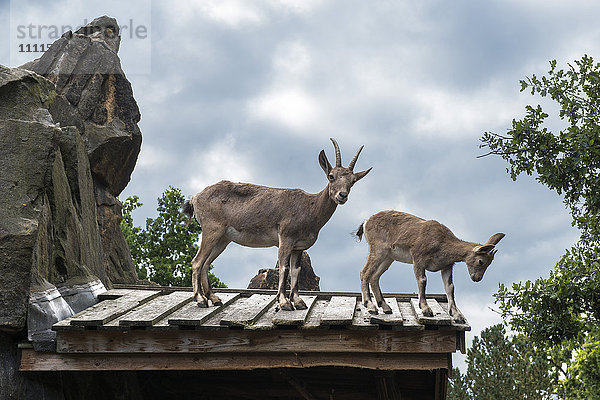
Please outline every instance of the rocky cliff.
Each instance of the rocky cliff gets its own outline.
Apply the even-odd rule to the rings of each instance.
[[[122,70],[117,54],[120,40],[117,21],[108,17],[101,17],[75,32],[67,32],[40,58],[18,68],[0,67],[0,399],[63,399],[61,385],[18,373],[19,360],[17,342],[28,337],[39,351],[53,344],[50,325],[96,303],[97,294],[117,283],[137,283],[137,277],[134,264],[119,225],[122,215],[117,197],[129,182],[141,146],[141,133],[137,125],[140,115],[131,86]],[[68,384],[78,390],[90,385],[83,380]]]
[[[117,198],[129,181],[141,146],[141,133],[137,125],[140,115],[131,86],[122,70],[117,53],[120,41],[118,24],[113,18],[101,17],[75,32],[67,32],[38,59],[15,69],[0,67],[0,330],[17,332],[23,329],[28,316],[30,330],[38,325],[40,329],[88,306],[95,301],[96,294],[115,283],[136,283],[137,277],[131,255],[119,227],[122,207]]]

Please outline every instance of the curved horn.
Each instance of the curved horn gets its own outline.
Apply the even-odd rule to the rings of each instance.
[[[342,166],[341,161],[341,153],[338,145],[335,139],[331,138],[330,139],[333,144],[335,149],[336,159],[336,167],[340,167]]]
[[[362,145],[358,150],[357,152],[351,161],[348,166],[348,167],[352,172],[359,155],[364,147],[364,145]]]

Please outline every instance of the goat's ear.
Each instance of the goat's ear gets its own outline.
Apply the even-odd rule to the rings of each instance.
[[[332,168],[332,167],[327,158],[324,150],[321,150],[320,154],[319,155],[319,163],[321,167],[324,171],[326,175],[328,175]]]
[[[506,235],[503,233],[497,233],[490,237],[486,243],[487,244],[495,245]]]
[[[354,173],[356,180],[357,181],[361,179],[365,176],[371,171],[372,167],[368,169],[367,170],[355,173]]]
[[[491,244],[487,244],[483,245],[479,245],[474,247],[473,250],[475,253],[486,254],[484,253],[489,253],[493,250],[495,249],[495,245]]]

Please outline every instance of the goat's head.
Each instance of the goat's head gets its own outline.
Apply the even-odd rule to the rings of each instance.
[[[365,176],[370,172],[371,168],[360,172],[352,172],[358,157],[364,146],[361,146],[349,164],[347,168],[342,166],[341,161],[341,153],[337,142],[332,138],[330,138],[335,148],[336,160],[336,164],[333,168],[327,159],[323,149],[319,155],[319,162],[321,167],[324,171],[329,181],[328,188],[330,198],[337,204],[341,205],[347,201],[349,192],[354,184]]]
[[[486,270],[493,260],[495,254],[497,251],[494,246],[506,235],[503,233],[496,233],[488,239],[488,241],[483,245],[476,246],[470,251],[465,260],[471,279],[475,282],[481,281]]]

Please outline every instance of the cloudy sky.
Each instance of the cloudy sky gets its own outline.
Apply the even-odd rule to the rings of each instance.
[[[143,144],[137,167],[121,199],[136,193],[145,205],[134,216],[136,225],[155,215],[156,199],[171,184],[189,196],[222,179],[319,192],[328,182],[316,159],[321,148],[335,161],[329,137],[338,139],[345,165],[360,145],[366,145],[355,169],[374,168],[368,176],[355,185],[346,204],[339,207],[309,252],[323,290],[359,291],[359,274],[368,253],[367,244],[356,242],[350,234],[364,219],[381,210],[394,209],[441,221],[462,239],[484,243],[494,232],[506,233],[493,264],[480,283],[470,282],[464,263],[455,265],[456,301],[474,328],[469,338],[500,318],[491,309],[498,284],[547,276],[554,263],[578,238],[560,197],[526,176],[513,183],[506,173],[506,163],[496,157],[475,158],[486,151],[478,147],[483,132],[506,132],[513,118],[523,117],[525,104],[549,104],[520,91],[519,79],[545,73],[554,58],[562,68],[585,54],[600,58],[600,3],[591,0],[553,1],[290,1],[284,0],[250,1],[221,0],[164,2],[58,1],[52,2],[0,1],[0,24],[3,34],[0,64],[20,66],[16,26],[23,24],[79,25],[105,13],[130,26],[122,41],[120,55],[142,114]],[[249,249],[232,244],[216,262],[214,272],[231,287],[245,287],[258,269],[275,265],[276,249]],[[411,266],[395,262],[381,280],[383,291],[415,292],[416,285]],[[428,292],[444,292],[439,274],[429,274]],[[139,25],[148,28],[146,35],[131,35]],[[565,124],[554,119],[551,127],[558,130]]]

